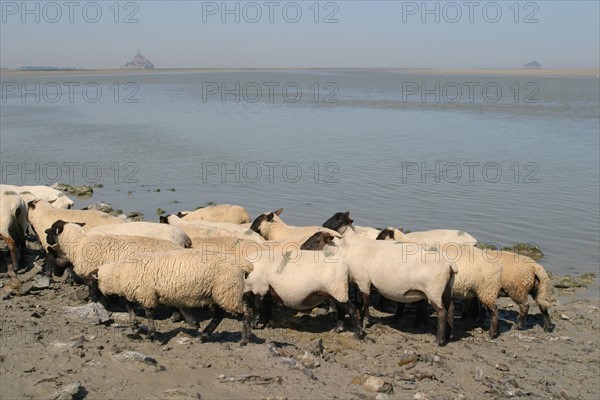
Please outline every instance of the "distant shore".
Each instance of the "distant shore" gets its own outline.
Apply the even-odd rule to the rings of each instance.
[[[600,77],[600,69],[589,68],[581,69],[450,69],[428,68],[169,68],[165,69],[138,70],[126,69],[88,69],[72,70],[38,71],[0,70],[0,76],[50,76],[73,75],[95,75],[99,74],[118,75],[127,75],[173,73],[252,72],[279,71],[333,71],[337,70],[354,71],[384,71],[402,74],[427,75],[477,75],[510,76],[561,77]]]

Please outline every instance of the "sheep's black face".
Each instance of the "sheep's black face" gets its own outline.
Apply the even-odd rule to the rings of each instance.
[[[65,223],[67,222],[60,220],[59,220],[52,224],[50,228],[45,230],[46,235],[46,242],[50,245],[54,245],[57,243],[58,235],[63,232]]]
[[[268,222],[272,221],[274,217],[274,213],[271,212],[271,213],[259,215],[253,222],[250,227],[250,231],[251,230],[259,234],[261,234],[261,225]]]
[[[72,263],[68,260],[66,256],[62,251],[59,246],[48,246],[47,250],[47,254],[45,262],[52,270],[55,276],[61,277],[64,273],[67,268],[73,268]]]
[[[333,241],[334,236],[328,233],[324,232],[317,232],[311,236],[306,242],[304,242],[300,248],[302,250],[323,250],[325,246]]]
[[[394,238],[394,234],[392,230],[388,228],[386,228],[382,230],[377,237],[376,240],[385,240],[389,238]]]
[[[349,211],[343,213],[341,212],[336,213],[323,224],[322,226],[326,228],[331,229],[339,233],[342,233],[349,227],[353,224],[353,220],[349,216]]]

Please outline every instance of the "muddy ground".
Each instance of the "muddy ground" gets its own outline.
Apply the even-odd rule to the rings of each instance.
[[[343,334],[331,333],[336,317],[319,308],[309,314],[277,309],[273,328],[253,331],[254,341],[246,347],[239,347],[241,321],[232,317],[225,319],[207,343],[200,343],[197,333],[182,322],[172,322],[167,311],[160,313],[157,328],[160,332],[155,341],[148,341],[143,333],[145,321],[140,309],[141,334],[128,327],[125,310],[114,311],[106,324],[96,324],[78,319],[69,311],[87,304],[86,289],[56,279],[46,282],[31,271],[36,252],[28,249],[28,267],[19,272],[20,279],[30,283],[16,284],[5,274],[0,274],[0,398],[71,399],[115,399],[119,398],[210,399],[241,398],[264,399],[315,399],[320,398],[370,399],[490,399],[515,397],[549,399],[600,399],[600,299],[597,279],[574,278],[569,286],[582,286],[556,290],[556,304],[550,311],[556,329],[551,333],[543,332],[541,316],[533,301],[525,329],[519,332],[511,328],[519,310],[509,299],[500,299],[500,337],[489,341],[486,330],[471,322],[456,321],[454,338],[446,347],[438,347],[434,341],[435,318],[430,318],[430,328],[413,329],[411,309],[399,323],[392,320],[393,305],[388,304],[373,310],[373,322],[364,341],[354,340],[348,324]],[[209,321],[210,309],[203,313],[203,327]],[[4,257],[0,271],[5,271],[8,260]],[[554,276],[553,283],[563,278]]]

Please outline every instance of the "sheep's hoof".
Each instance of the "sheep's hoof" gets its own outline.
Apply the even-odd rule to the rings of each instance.
[[[210,337],[206,334],[201,334],[200,337],[200,342],[202,343],[206,343],[208,341],[208,337]]]
[[[244,347],[248,345],[249,341],[250,340],[245,339],[245,340],[240,341],[239,345],[240,347]]]
[[[338,322],[334,328],[333,327],[333,332],[338,333],[339,333],[343,332],[344,328],[343,323],[343,321],[338,321]]]
[[[549,325],[545,325],[543,328],[545,332],[549,333],[553,332],[553,331],[555,327],[555,325],[553,324]]]

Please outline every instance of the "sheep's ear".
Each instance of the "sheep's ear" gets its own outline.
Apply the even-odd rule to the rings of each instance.
[[[330,234],[326,234],[325,239],[324,237],[324,241],[327,243],[331,243],[334,239],[334,236]]]
[[[179,212],[175,215],[177,215],[177,217],[182,218],[186,216],[188,214],[186,213]]]
[[[87,224],[85,223],[75,223],[78,225],[82,227],[83,227]]]
[[[403,233],[404,233],[404,228],[398,228],[399,231]]]
[[[347,211],[343,213],[345,217],[349,217],[350,212],[348,211]]]
[[[33,200],[32,200],[27,203],[28,209],[35,209],[35,207],[38,201],[37,199]]]
[[[49,201],[47,202],[51,204],[52,204],[58,199],[54,199]]]
[[[272,221],[274,217],[274,213],[272,212],[266,215],[266,220],[268,221]]]
[[[274,214],[278,216],[283,212],[283,208],[281,208],[275,211],[274,210]]]

